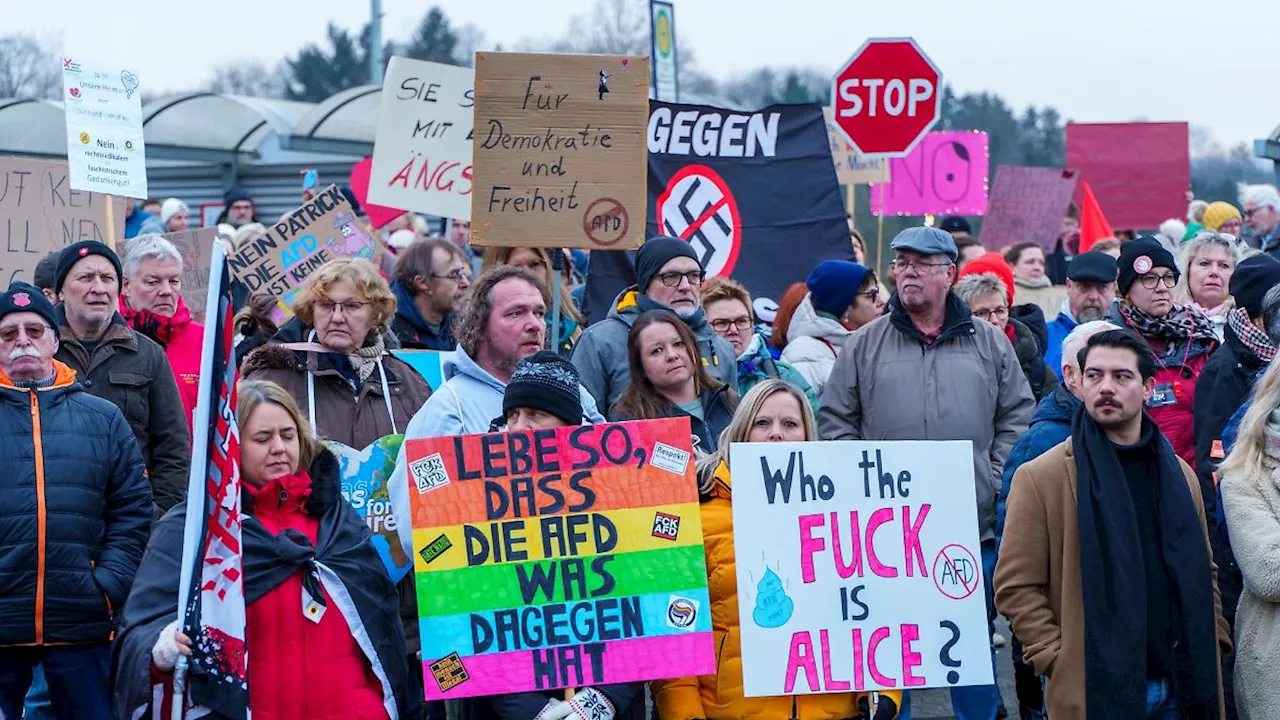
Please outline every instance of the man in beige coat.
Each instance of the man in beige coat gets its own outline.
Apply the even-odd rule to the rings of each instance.
[[[1081,353],[1083,406],[1073,418],[1072,437],[1018,470],[1012,484],[1006,526],[995,576],[996,603],[1024,644],[1026,661],[1047,678],[1046,707],[1053,720],[1222,717],[1219,652],[1230,652],[1230,635],[1221,610],[1198,481],[1142,409],[1144,400],[1152,392],[1155,362],[1145,343],[1128,331],[1116,330],[1095,334]]]

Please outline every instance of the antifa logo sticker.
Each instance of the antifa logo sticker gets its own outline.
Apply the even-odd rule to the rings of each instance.
[[[700,606],[698,601],[683,597],[672,595],[669,600],[666,624],[672,628],[685,631],[689,631],[694,628],[697,618]]]
[[[741,216],[735,199],[723,178],[714,170],[704,165],[687,165],[672,176],[663,193],[657,198],[656,219],[660,232],[686,240],[691,244],[705,270],[707,277],[729,277],[736,265],[742,242],[742,229]]]

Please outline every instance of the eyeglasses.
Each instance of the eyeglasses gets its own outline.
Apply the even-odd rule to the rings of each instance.
[[[911,261],[897,256],[891,263],[896,272],[902,272],[911,269],[921,272],[925,272],[933,268],[944,267],[953,264],[947,261],[937,262]]]
[[[1010,310],[1006,307],[996,308],[997,309],[971,311],[973,316],[989,322],[993,320],[1004,321],[1008,319]]]
[[[18,337],[20,333],[25,333],[27,337],[33,340],[40,340],[50,328],[44,324],[27,324],[0,329],[0,340],[7,343],[14,342]]]
[[[464,281],[470,282],[472,278],[470,273],[459,269],[443,275],[432,273],[431,275],[433,278],[450,280],[456,283],[460,283]]]
[[[705,276],[702,270],[683,272],[669,272],[661,273],[656,276],[664,286],[673,288],[679,286],[681,279],[687,279],[690,285],[697,286],[701,284]]]
[[[325,314],[332,314],[336,308],[341,307],[344,315],[348,315],[357,313],[370,304],[368,302],[350,301],[346,301],[338,303],[326,299],[315,302],[316,309]]]
[[[726,333],[731,326],[741,332],[749,330],[752,326],[752,320],[748,317],[742,317],[735,319],[729,319],[725,318],[713,320],[710,323],[714,330],[719,333]]]
[[[1153,274],[1143,275],[1140,279],[1142,286],[1147,289],[1156,289],[1159,284],[1163,283],[1166,288],[1174,288],[1178,280],[1173,273],[1169,274],[1161,275]]]
[[[879,294],[879,287],[875,287],[870,290],[865,292],[855,294],[855,297],[866,297],[869,301],[874,302],[878,298]]]

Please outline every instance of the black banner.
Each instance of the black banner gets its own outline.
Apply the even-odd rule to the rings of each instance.
[[[755,297],[778,298],[791,283],[803,281],[816,264],[828,259],[853,259],[851,243],[821,105],[776,105],[754,112],[741,112],[706,106],[651,102],[648,130],[648,203],[646,238],[661,234],[683,237],[694,246],[709,276],[728,276],[744,284]],[[604,318],[617,294],[634,282],[634,252],[592,251],[584,310],[590,323]]]

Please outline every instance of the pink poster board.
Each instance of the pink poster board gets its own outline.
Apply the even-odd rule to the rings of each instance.
[[[873,214],[921,216],[926,214],[983,216],[986,212],[989,186],[988,165],[988,137],[986,133],[973,131],[932,132],[905,158],[890,160],[890,182],[873,186],[871,194]]]

